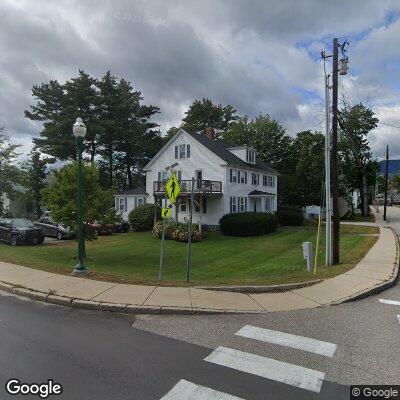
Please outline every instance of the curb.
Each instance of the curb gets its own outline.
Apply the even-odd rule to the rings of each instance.
[[[399,279],[400,275],[400,271],[399,248],[399,238],[393,228],[390,228],[395,238],[396,244],[396,256],[394,264],[393,272],[391,278],[378,285],[355,294],[338,302],[332,303],[332,305],[337,305],[342,303],[346,303],[362,299],[379,293],[395,285]]]
[[[310,286],[321,282],[325,279],[318,279],[310,281],[296,283],[284,284],[277,285],[259,286],[197,286],[193,288],[207,290],[218,291],[237,292],[246,294],[249,293],[255,294],[264,293],[285,292]]]

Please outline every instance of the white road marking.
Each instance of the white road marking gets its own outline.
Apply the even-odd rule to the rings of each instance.
[[[380,302],[384,304],[395,305],[399,305],[400,307],[400,301],[390,300],[383,299],[379,299],[379,303]]]
[[[234,396],[199,385],[193,383],[182,379],[164,396],[159,400],[245,400],[238,397]]]
[[[397,317],[400,324],[400,315],[397,315]]]
[[[208,356],[203,360],[230,368],[287,384],[308,390],[314,392],[319,393],[325,376],[323,372],[318,371],[287,363],[252,354],[224,347],[218,347]]]
[[[282,332],[246,325],[235,334],[235,335],[258,340],[270,343],[294,348],[330,357],[332,357],[336,351],[337,345],[332,343],[327,342]]]

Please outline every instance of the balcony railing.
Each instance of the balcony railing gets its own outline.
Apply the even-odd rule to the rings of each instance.
[[[222,181],[200,180],[194,180],[194,193],[199,194],[222,194]],[[181,195],[190,194],[192,187],[192,180],[180,180],[179,183],[181,191],[180,192]],[[165,189],[166,181],[153,181],[153,192],[156,194],[161,194],[165,193]]]

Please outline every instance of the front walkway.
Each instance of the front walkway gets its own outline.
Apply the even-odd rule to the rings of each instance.
[[[361,262],[353,269],[343,274],[314,285],[282,293],[245,294],[236,292],[216,291],[192,288],[145,286],[112,283],[56,274],[7,263],[0,261],[0,289],[1,289],[38,300],[80,308],[84,308],[133,313],[204,313],[221,312],[270,312],[311,308],[344,302],[364,296],[371,292],[380,290],[394,283],[398,270],[398,245],[396,236],[390,228],[381,226],[378,240]],[[400,208],[398,215],[400,221]]]

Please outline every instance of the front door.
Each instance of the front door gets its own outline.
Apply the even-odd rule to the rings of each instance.
[[[202,174],[202,170],[195,170],[195,179],[197,183],[196,185],[197,189],[201,189],[202,187],[202,181],[203,177]]]

